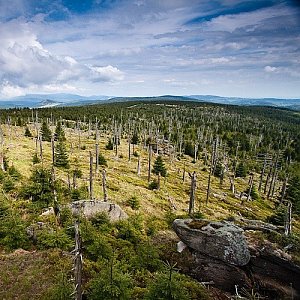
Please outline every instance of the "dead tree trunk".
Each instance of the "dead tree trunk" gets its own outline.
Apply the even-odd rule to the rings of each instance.
[[[77,124],[78,136],[78,150],[82,149],[81,148],[81,131],[80,126],[80,122],[79,120]]]
[[[148,155],[149,153],[148,158],[148,182],[150,182],[151,178],[151,160],[152,152],[152,148],[151,144],[149,144],[148,149]]]
[[[159,171],[158,175],[157,188],[159,191],[160,189],[161,175]]]
[[[75,223],[75,247],[74,252],[75,256],[74,263],[74,267],[75,287],[75,300],[81,300],[82,298],[82,258],[81,239],[79,229],[79,223],[77,220]]]
[[[52,156],[52,164],[54,167],[55,161],[55,150],[54,139],[52,136],[51,140],[51,144]]]
[[[276,163],[272,164],[274,163],[271,163],[269,171],[267,175],[267,176],[264,188],[264,194],[266,194],[268,185],[271,175],[273,167],[273,165]]]
[[[190,172],[189,175],[191,179],[190,197],[189,206],[189,212],[188,212],[190,216],[192,216],[194,212],[195,197],[196,191],[196,175],[195,170],[191,176]]]
[[[206,199],[206,206],[208,203],[210,191],[211,180],[211,176],[213,172],[214,168],[215,156],[216,154],[217,140],[215,140],[212,150],[211,163],[209,175],[208,180],[207,192]]]
[[[183,171],[182,180],[183,184],[185,182],[185,178],[186,168],[185,161],[184,164]]]
[[[276,175],[278,162],[279,156],[279,152],[276,157],[276,158],[273,170],[272,175],[271,183],[270,184],[268,193],[267,198],[269,199],[271,195],[273,186],[274,186],[275,182]]]
[[[285,180],[282,187],[280,201],[282,202],[285,196],[287,187],[288,179],[290,177],[286,176]]]
[[[0,166],[1,170],[5,171],[4,170],[4,154],[3,150],[4,146],[4,136],[1,126],[0,129],[0,143],[1,147],[0,152]]]
[[[255,175],[251,174],[249,182],[249,188],[247,197],[247,201],[251,200],[250,199],[251,194],[253,186],[254,178],[253,180],[254,176]]]
[[[114,129],[114,133],[115,149],[115,156],[118,157],[118,145],[119,141],[118,130],[117,124],[116,123]]]
[[[272,187],[271,196],[272,199],[274,196],[276,187],[278,175],[278,171],[276,171],[274,183]]]
[[[42,141],[42,137],[40,134],[39,139],[40,153],[40,158],[43,166],[43,146]]]
[[[265,154],[264,158],[264,162],[260,177],[259,188],[258,186],[259,193],[261,190],[262,184],[265,171],[266,166],[266,162],[267,154]]]
[[[100,144],[96,143],[95,148],[95,155],[96,163],[95,170],[95,174],[98,174],[99,168],[99,145]]]
[[[77,181],[76,172],[73,172],[73,189],[76,189],[77,187]]]
[[[106,179],[106,171],[104,168],[102,171],[102,185],[104,198],[104,202],[107,202],[108,198],[107,194]]]
[[[138,159],[137,170],[137,175],[140,176],[141,174],[141,158],[139,155]]]
[[[292,203],[289,201],[288,200],[286,215],[284,229],[285,229],[284,233],[287,237],[288,236],[291,234],[292,230]]]
[[[91,150],[90,153],[90,168],[89,183],[89,197],[91,201],[93,198],[93,158]]]
[[[96,127],[96,133],[95,140],[96,138],[95,149],[96,162],[95,173],[98,174],[99,168],[99,158],[98,160],[99,156],[99,138],[98,125],[97,120],[95,125]]]
[[[230,176],[232,177],[229,177],[230,183],[230,189],[233,195],[234,193],[235,195],[235,189],[234,180],[234,176]]]
[[[194,162],[198,161],[197,160],[198,154],[198,150],[199,146],[198,141],[196,144],[195,142],[194,149]]]
[[[230,190],[231,190],[234,195],[235,193],[235,180],[236,172],[238,161],[237,159],[238,155],[239,141],[237,144],[235,156],[234,162],[233,175],[230,179]]]
[[[208,203],[210,191],[211,177],[211,173],[209,173],[208,182],[207,190],[206,199],[206,206]]]
[[[68,188],[70,192],[71,190],[71,183],[70,172],[68,172],[67,174]]]

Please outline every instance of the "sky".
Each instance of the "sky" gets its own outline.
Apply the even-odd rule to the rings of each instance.
[[[0,99],[35,93],[70,93],[84,95],[139,96],[167,95],[212,95],[246,97],[300,98],[300,1],[270,0],[245,1],[239,0],[33,0],[0,0]]]

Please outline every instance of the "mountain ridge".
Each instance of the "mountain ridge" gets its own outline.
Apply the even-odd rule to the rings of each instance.
[[[75,94],[59,93],[54,94],[30,94],[23,96],[14,97],[6,99],[0,99],[0,108],[13,108],[17,107],[20,108],[24,107],[35,108],[51,107],[56,106],[75,106],[90,105],[102,103],[124,102],[131,101],[161,101],[165,100],[174,101],[192,101],[214,103],[245,106],[268,106],[284,108],[300,111],[300,98],[289,99],[268,97],[269,98],[257,98],[235,97],[228,97],[212,95],[165,95],[141,97],[120,97],[103,95],[83,96]],[[46,100],[48,103],[44,104]]]

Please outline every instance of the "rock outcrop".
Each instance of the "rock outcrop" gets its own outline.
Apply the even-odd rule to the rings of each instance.
[[[199,220],[185,219],[176,219],[173,223],[173,228],[180,239],[182,241],[189,247],[197,251],[202,254],[207,255],[213,258],[219,259],[227,263],[237,266],[244,266],[250,261],[250,253],[245,239],[243,234],[243,230],[239,227],[227,222],[213,222],[203,219]]]
[[[212,222],[208,220],[196,220],[186,219],[184,220],[174,220],[173,227],[177,235],[188,247],[184,247],[183,243],[177,243],[180,251],[172,258],[176,260],[178,266],[182,272],[191,276],[201,282],[208,283],[219,289],[235,294],[237,290],[241,291],[244,288],[249,291],[256,291],[263,297],[267,299],[300,299],[300,267],[291,261],[291,257],[285,252],[279,249],[273,244],[267,241],[256,240],[251,233],[246,233],[247,242],[240,227],[228,222]],[[255,221],[256,226],[270,229],[265,223]],[[252,221],[248,222],[252,228],[254,221]],[[178,242],[178,239],[173,239],[173,243]],[[236,250],[239,254],[235,253],[231,255]]]
[[[88,218],[92,217],[98,213],[104,212],[107,213],[108,217],[109,217],[110,221],[115,222],[123,219],[127,219],[128,215],[123,211],[119,205],[113,203],[101,201],[91,200],[78,200],[80,201],[75,201],[68,205],[72,212],[72,214],[76,215],[83,214],[84,216]]]
[[[115,222],[123,219],[127,219],[128,216],[122,209],[119,205],[109,202],[100,201],[96,200],[78,200],[64,206],[62,206],[71,209],[73,215],[77,215],[81,214],[88,218],[92,217],[98,213],[105,212],[108,216],[111,222]],[[50,208],[41,214],[41,216],[46,216],[54,214],[54,210],[51,206]]]

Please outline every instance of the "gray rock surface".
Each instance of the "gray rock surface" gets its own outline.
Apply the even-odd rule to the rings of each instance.
[[[82,213],[85,217],[89,218],[92,217],[98,213],[103,212],[107,213],[108,217],[109,217],[110,221],[115,222],[123,219],[127,219],[128,215],[123,211],[119,205],[113,203],[101,201],[91,200],[78,200],[80,201],[75,201],[68,205],[74,215]]]
[[[213,222],[203,219],[199,220],[185,219],[176,219],[173,223],[173,228],[180,239],[182,241],[189,247],[201,253],[233,265],[240,266],[246,265],[250,259],[250,254],[248,248],[247,243],[243,234],[243,229],[237,226],[227,222]]]

